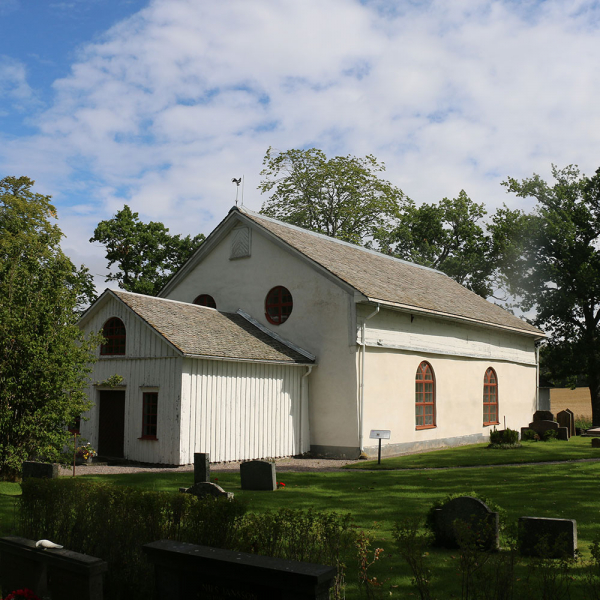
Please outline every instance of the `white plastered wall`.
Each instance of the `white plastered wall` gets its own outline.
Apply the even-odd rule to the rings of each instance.
[[[535,410],[537,378],[534,343],[531,337],[416,315],[384,310],[367,323],[366,333],[367,347],[365,359],[364,444],[367,454],[376,455],[378,441],[368,439],[371,429],[389,429],[392,439],[382,442],[382,453],[390,455],[436,447],[487,440],[491,426],[483,426],[483,379],[488,366],[494,368],[498,377],[499,410],[500,428],[505,426],[518,430],[529,423]],[[435,374],[436,390],[436,428],[417,430],[415,424],[415,373],[422,360],[429,362]],[[359,307],[362,314],[373,307]]]
[[[218,311],[235,312],[240,308],[285,339],[317,356],[317,365],[309,377],[309,414],[311,446],[358,448],[358,426],[356,402],[356,360],[354,303],[353,296],[318,272],[296,255],[269,240],[256,229],[252,229],[250,257],[230,260],[232,233],[227,234],[180,283],[169,292],[168,298],[191,303],[199,294],[209,294],[215,299]],[[293,299],[293,311],[287,321],[279,326],[269,323],[265,316],[265,297],[274,286],[284,286],[291,292]]]
[[[99,392],[105,389],[125,390],[125,424],[124,455],[127,459],[150,463],[180,464],[179,449],[179,423],[182,359],[173,349],[119,301],[111,297],[85,325],[84,332],[99,332],[110,317],[119,317],[126,327],[126,354],[122,357],[101,357],[98,348],[96,352],[98,359],[94,365],[86,392],[94,404],[91,410],[84,414],[81,425],[81,434],[96,449],[98,442]],[[141,440],[142,428],[143,391],[158,391],[157,440]],[[123,376],[123,383],[115,389],[100,385],[113,375]]]

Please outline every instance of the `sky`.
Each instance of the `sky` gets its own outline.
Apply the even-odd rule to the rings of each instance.
[[[0,177],[25,175],[36,181],[34,191],[52,196],[65,237],[63,248],[77,265],[86,264],[103,290],[106,264],[102,245],[88,243],[96,225],[128,204],[145,221],[163,221],[173,234],[209,233],[235,204],[236,188],[230,179],[244,176],[244,206],[258,211],[265,199],[257,189],[266,149],[321,148],[328,156],[373,154],[387,166],[384,176],[418,204],[456,197],[462,189],[490,212],[503,205],[530,210],[534,202],[508,194],[500,183],[510,177],[521,179],[536,173],[550,181],[552,166],[575,164],[590,176],[600,165],[600,1],[439,0],[201,0],[0,0]]]

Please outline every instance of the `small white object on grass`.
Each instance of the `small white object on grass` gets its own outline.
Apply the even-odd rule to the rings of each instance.
[[[43,539],[36,542],[36,548],[40,548],[46,549],[50,548],[55,549],[60,549],[64,547],[62,546],[50,541],[50,540]]]

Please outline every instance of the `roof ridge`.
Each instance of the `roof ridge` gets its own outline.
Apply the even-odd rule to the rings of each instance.
[[[439,270],[416,263],[385,254],[379,251],[346,241],[291,224],[253,211],[244,206],[235,206],[229,211],[237,210],[243,214],[247,214],[276,224],[332,242],[342,245],[394,261],[416,268],[422,269],[449,277],[447,274]]]

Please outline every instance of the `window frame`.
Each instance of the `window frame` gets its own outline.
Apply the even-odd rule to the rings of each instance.
[[[483,426],[496,425],[500,424],[499,417],[499,401],[498,378],[496,370],[489,366],[484,375],[483,396]],[[496,421],[488,420],[486,422],[486,407],[487,409],[487,414],[489,420],[492,411],[488,410],[495,405],[496,415]],[[491,393],[490,393],[493,388],[495,391],[495,401],[490,401]],[[493,373],[495,381],[490,383],[489,375]]]
[[[192,303],[195,305],[203,306],[215,309],[217,308],[216,303],[213,297],[209,294],[204,293],[197,296]]]
[[[158,440],[157,436],[158,420],[158,391],[155,390],[142,391],[142,436],[138,439],[145,440]],[[147,417],[155,417],[155,421],[153,424],[151,419],[148,421]],[[150,433],[147,432],[147,428],[149,428]],[[153,413],[148,411],[153,409]],[[152,428],[154,432],[152,433]]]
[[[437,428],[436,413],[436,386],[435,375],[432,365],[427,361],[422,361],[418,367],[415,376],[415,429],[418,430]],[[425,423],[425,418],[428,416],[425,411],[427,406],[432,406],[432,424]],[[431,402],[419,401],[419,398],[424,398],[426,393],[431,393],[432,398]],[[425,385],[427,383],[431,384],[431,392],[426,392]],[[424,379],[428,368],[431,375],[431,379]],[[423,414],[417,414],[417,407],[423,407]],[[422,379],[417,378],[419,374],[423,375]],[[422,424],[419,424],[419,418],[422,419]],[[418,386],[423,386],[419,392]]]
[[[293,310],[293,297],[290,291],[284,286],[279,285],[272,288],[267,294],[265,298],[265,316],[268,322],[274,325],[280,325],[286,322],[290,316]],[[272,309],[277,308],[277,315],[271,315],[268,309]],[[283,299],[285,295],[289,296],[289,301],[284,301]],[[289,311],[284,311],[285,307],[289,307]],[[277,294],[277,298],[273,301],[273,297]]]
[[[124,356],[126,353],[126,328],[124,323],[119,317],[110,317],[104,324],[102,330],[102,335],[107,341],[106,343],[102,343],[100,347],[100,356]],[[122,333],[115,333],[116,330],[122,328]],[[118,339],[118,348],[116,343],[114,342]],[[120,325],[116,326],[117,321]],[[108,332],[105,330],[110,327]]]

